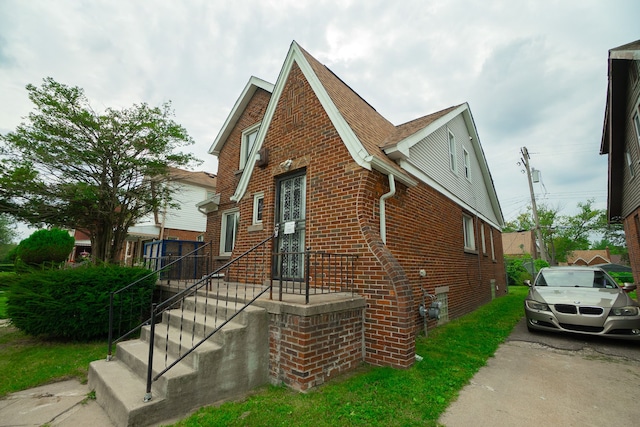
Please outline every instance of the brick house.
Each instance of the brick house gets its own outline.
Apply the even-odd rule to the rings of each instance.
[[[439,324],[471,311],[506,292],[501,233],[503,216],[469,107],[466,102],[397,126],[389,122],[331,71],[293,41],[275,85],[251,76],[209,151],[218,157],[217,194],[198,205],[208,214],[205,240],[212,241],[218,260],[231,259],[270,235],[277,224],[281,228],[272,248],[273,252],[298,252],[306,249],[358,256],[354,272],[356,292],[367,301],[360,319],[364,332],[355,347],[358,359],[376,365],[406,368],[415,361],[415,339],[424,324],[418,309],[427,293],[444,303]],[[299,277],[294,263],[270,266],[274,278]],[[307,325],[306,333],[313,334],[314,325]],[[272,335],[272,341],[287,338]]]
[[[609,222],[623,223],[625,232],[630,264],[633,271],[635,282],[640,282],[640,183],[636,177],[640,171],[640,40],[609,50],[608,63],[608,81],[606,105],[600,153],[608,155],[608,189],[607,212]]]

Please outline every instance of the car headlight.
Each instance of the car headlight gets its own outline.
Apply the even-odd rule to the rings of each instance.
[[[627,306],[623,307],[613,307],[610,312],[611,317],[612,316],[637,316],[639,313],[639,308],[636,306]]]
[[[550,311],[548,304],[539,302],[534,300],[526,300],[525,302],[526,304],[529,309],[546,311]]]

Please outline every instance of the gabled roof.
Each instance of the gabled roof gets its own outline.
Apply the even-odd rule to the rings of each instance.
[[[456,116],[461,115],[473,140],[473,144],[491,202],[500,222],[502,215],[493,183],[477,134],[476,127],[467,104],[457,105],[398,126],[393,125],[330,70],[293,41],[286,57],[275,85],[271,86],[271,96],[249,158],[254,160],[263,143],[277,105],[294,64],[298,66],[320,102],[354,161],[363,168],[376,170],[386,175],[393,175],[396,180],[408,186],[416,186],[418,182],[411,173],[398,164],[400,158],[392,153],[401,153]],[[230,131],[255,91],[256,83],[253,76],[233,109],[223,128],[210,149],[210,153],[218,154]],[[254,169],[250,167],[242,175],[231,200],[238,201],[243,197]]]
[[[189,183],[201,187],[215,189],[217,179],[215,174],[210,173],[202,171],[198,171],[194,172],[170,167],[169,169],[169,173],[171,180]]]
[[[628,88],[627,79],[630,65],[632,60],[640,60],[640,40],[609,50],[608,65],[608,81],[602,139],[601,138],[600,154],[608,154],[608,189],[607,212],[609,221],[616,222],[622,214],[622,190],[624,162],[625,127],[627,95]]]
[[[416,186],[417,182],[392,161],[385,156],[379,145],[395,127],[377,112],[334,74],[305,51],[294,41],[291,45],[288,53],[275,85],[250,157],[252,159],[261,147],[283,90],[294,63],[299,67],[333,124],[355,162],[366,169],[375,169],[387,174],[393,174],[397,180],[409,186]],[[249,167],[249,172],[242,175],[232,200],[237,201],[242,198],[247,187],[253,169]]]
[[[401,125],[396,128],[395,132],[388,136],[383,146],[383,150],[389,158],[395,160],[404,169],[413,171],[410,159],[410,148],[458,116],[463,118],[470,138],[470,142],[473,148],[481,170],[481,175],[488,193],[489,200],[499,222],[496,226],[503,226],[503,216],[485,155],[481,145],[475,124],[468,103],[459,104]],[[433,181],[416,170],[415,172],[422,180],[435,188],[464,207],[466,204],[446,188],[441,187],[439,183]],[[472,206],[468,208],[473,210]]]
[[[209,150],[209,154],[219,155],[220,152],[224,144],[228,138],[236,123],[244,111],[254,94],[259,88],[271,93],[273,90],[274,85],[256,77],[252,76],[249,80],[235,104]]]

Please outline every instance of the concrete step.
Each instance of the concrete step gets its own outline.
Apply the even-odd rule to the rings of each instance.
[[[146,390],[146,382],[132,371],[122,362],[115,360],[109,361],[99,360],[90,363],[88,387],[95,391],[96,399],[116,426],[142,426],[160,422],[171,417],[171,414],[167,413],[167,401],[156,387],[152,387],[153,400],[144,403],[144,398]]]
[[[142,426],[183,415],[198,407],[241,396],[253,388],[268,382],[268,316],[265,308],[249,307],[195,349],[152,384],[152,401],[145,402],[150,326],[142,327],[140,339],[118,343],[114,360],[93,362],[90,367],[89,380],[90,387],[96,390],[96,399],[118,426]],[[222,316],[215,316],[215,302],[199,297],[188,298],[182,308],[171,310],[163,314],[163,323],[155,324],[153,366],[153,377],[159,373],[192,348],[192,341],[197,344],[208,333],[224,323],[224,317],[233,315],[232,304],[218,305],[218,313]]]
[[[197,369],[193,366],[194,362],[185,359],[179,362],[159,378],[154,385],[163,397],[169,397],[183,392],[185,384],[188,385],[197,375]],[[118,344],[115,358],[127,366],[130,371],[143,380],[146,388],[148,357],[149,348],[148,343],[140,340],[132,340]],[[152,377],[154,377],[177,359],[171,356],[165,357],[165,351],[154,351],[152,369]]]

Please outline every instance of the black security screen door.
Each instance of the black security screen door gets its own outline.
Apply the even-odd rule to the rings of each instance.
[[[305,209],[305,189],[306,177],[304,173],[283,177],[277,181],[277,221],[279,228],[276,250],[276,262],[274,268],[274,278],[288,280],[302,279],[304,275]]]

